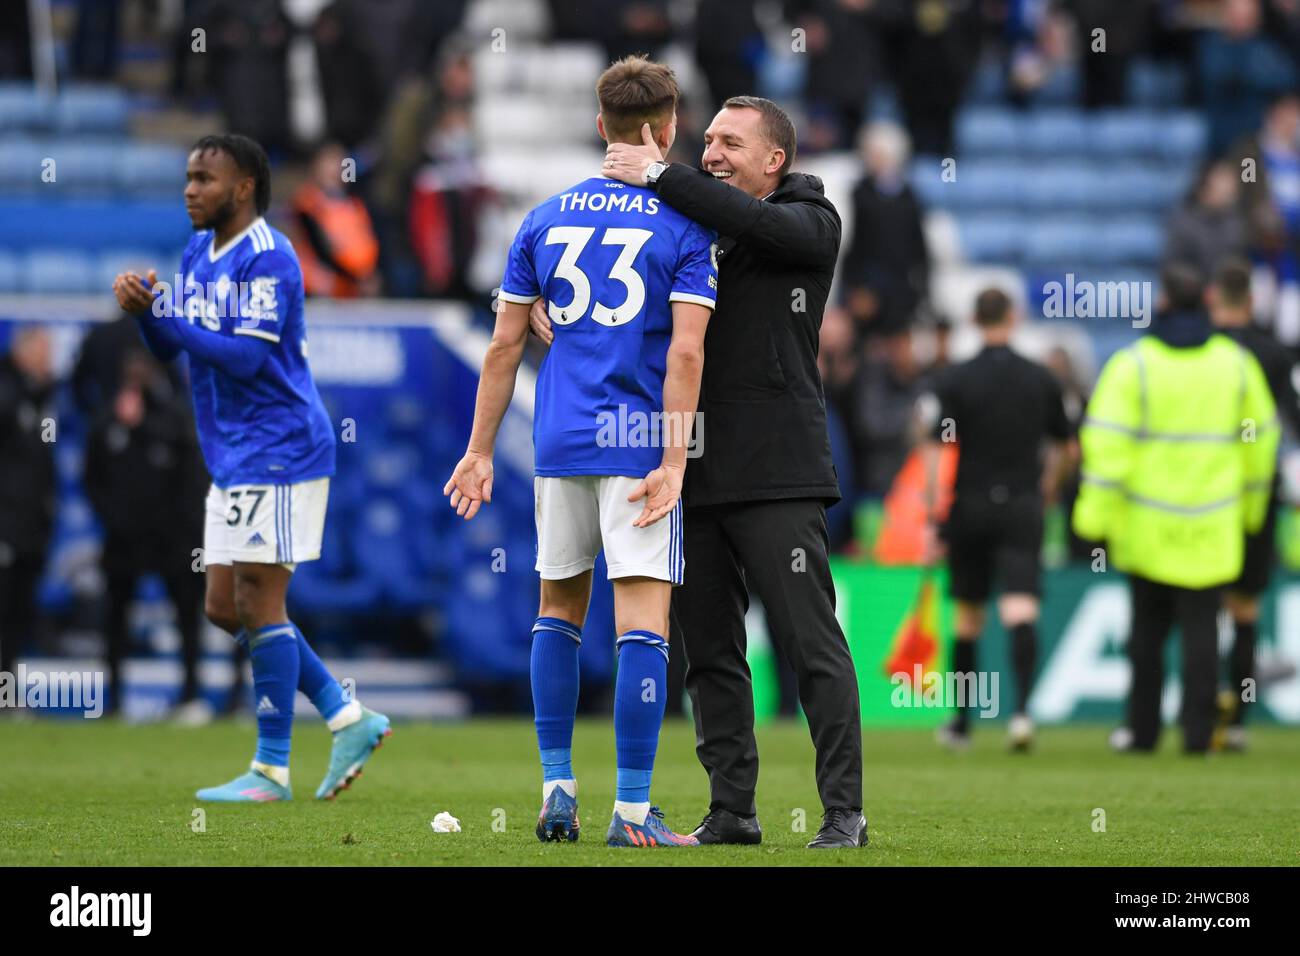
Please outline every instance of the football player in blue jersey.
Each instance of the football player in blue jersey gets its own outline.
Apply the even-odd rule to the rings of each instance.
[[[263,147],[245,136],[223,135],[200,138],[188,155],[185,205],[196,232],[182,253],[181,272],[174,286],[132,273],[119,274],[113,285],[120,306],[137,319],[146,344],[164,362],[186,352],[198,435],[212,482],[207,499],[204,548],[207,617],[248,647],[256,692],[257,749],[249,771],[225,785],[199,790],[198,799],[223,802],[264,802],[290,799],[289,757],[295,695],[300,689],[314,704],[334,735],[330,766],[315,796],[329,800],[348,786],[389,731],[389,720],[348,697],[286,614],[286,593],[297,563],[319,558],[330,479],[335,467],[335,436],[307,364],[301,268],[290,242],[262,218],[270,199],[270,167]]]
[[[543,804],[536,832],[540,840],[577,840],[579,827],[571,745],[578,696],[579,654],[595,559],[603,547],[614,591],[618,662],[614,716],[617,762],[616,802],[606,838],[610,846],[697,846],[697,839],[672,832],[650,800],[651,776],[665,707],[670,589],[684,579],[680,494],[702,373],[704,333],[716,298],[715,236],[641,189],[596,175],[547,200],[527,215],[510,251],[492,340],[484,361],[469,447],[444,489],[457,513],[469,520],[492,496],[494,438],[511,399],[526,339],[530,303],[544,298],[555,327],[554,343],[538,372],[534,422],[537,567],[541,577],[540,613],[533,628],[530,671],[543,776]],[[642,123],[649,123],[661,148],[670,149],[675,134],[677,82],[667,66],[631,56],[612,65],[599,79],[597,129],[605,140],[636,142]]]

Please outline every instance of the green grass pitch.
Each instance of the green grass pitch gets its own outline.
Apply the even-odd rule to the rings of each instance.
[[[970,753],[940,752],[926,731],[865,731],[866,806],[872,842],[867,849],[818,853],[802,849],[820,822],[811,744],[801,724],[776,724],[760,728],[759,812],[765,836],[762,847],[617,850],[602,845],[613,796],[613,733],[607,721],[580,721],[574,742],[584,832],[579,844],[539,844],[533,832],[541,788],[530,721],[476,721],[451,725],[400,724],[354,786],[331,804],[311,799],[328,758],[328,733],[312,717],[296,728],[293,761],[295,801],[268,805],[200,805],[192,797],[196,788],[225,781],[246,767],[253,741],[253,723],[219,723],[202,729],[124,725],[114,721],[0,720],[0,859],[2,865],[935,865],[1300,865],[1300,734],[1293,729],[1257,727],[1250,754],[1187,758],[1177,752],[1177,733],[1166,732],[1162,752],[1147,758],[1109,753],[1103,726],[1045,729],[1033,755],[1008,755],[1000,727],[982,729]],[[678,720],[664,727],[653,793],[673,827],[690,830],[707,808],[706,778],[695,759],[691,726]],[[462,833],[435,834],[429,823],[443,809],[462,820]],[[198,806],[205,809],[205,832],[193,831]]]

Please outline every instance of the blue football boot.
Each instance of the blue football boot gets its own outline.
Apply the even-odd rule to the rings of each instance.
[[[330,762],[327,772],[315,795],[317,799],[331,800],[342,790],[347,789],[362,772],[362,767],[374,752],[392,732],[388,717],[361,706],[362,715],[359,720],[334,733]]]
[[[578,804],[575,796],[571,796],[559,785],[553,788],[543,804],[538,820],[536,831],[539,840],[543,842],[558,842],[564,840],[575,843],[579,838],[580,825],[578,815]]]
[[[672,846],[700,846],[699,840],[694,836],[675,833],[664,824],[664,815],[658,807],[652,806],[643,824],[637,824],[623,818],[618,812],[614,813],[607,835],[607,845],[614,847],[634,846],[641,847]]]
[[[281,785],[257,770],[250,769],[247,773],[221,786],[201,789],[196,792],[197,799],[201,801],[214,802],[269,802],[290,800],[292,796],[291,788]]]

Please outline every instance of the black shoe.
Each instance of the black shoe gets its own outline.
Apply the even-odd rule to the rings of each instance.
[[[867,823],[861,811],[844,808],[830,808],[824,813],[822,825],[816,837],[808,844],[808,848],[841,848],[866,846],[868,842]]]
[[[762,833],[757,817],[743,817],[724,809],[717,809],[710,812],[692,833],[702,845],[720,844],[757,845],[761,843]]]

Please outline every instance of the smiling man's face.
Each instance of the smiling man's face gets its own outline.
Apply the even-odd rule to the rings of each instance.
[[[756,198],[763,198],[775,189],[779,181],[779,170],[784,160],[784,153],[766,138],[762,124],[762,115],[757,109],[747,108],[724,108],[715,117],[705,133],[705,148],[702,158],[702,167],[715,177]]]

